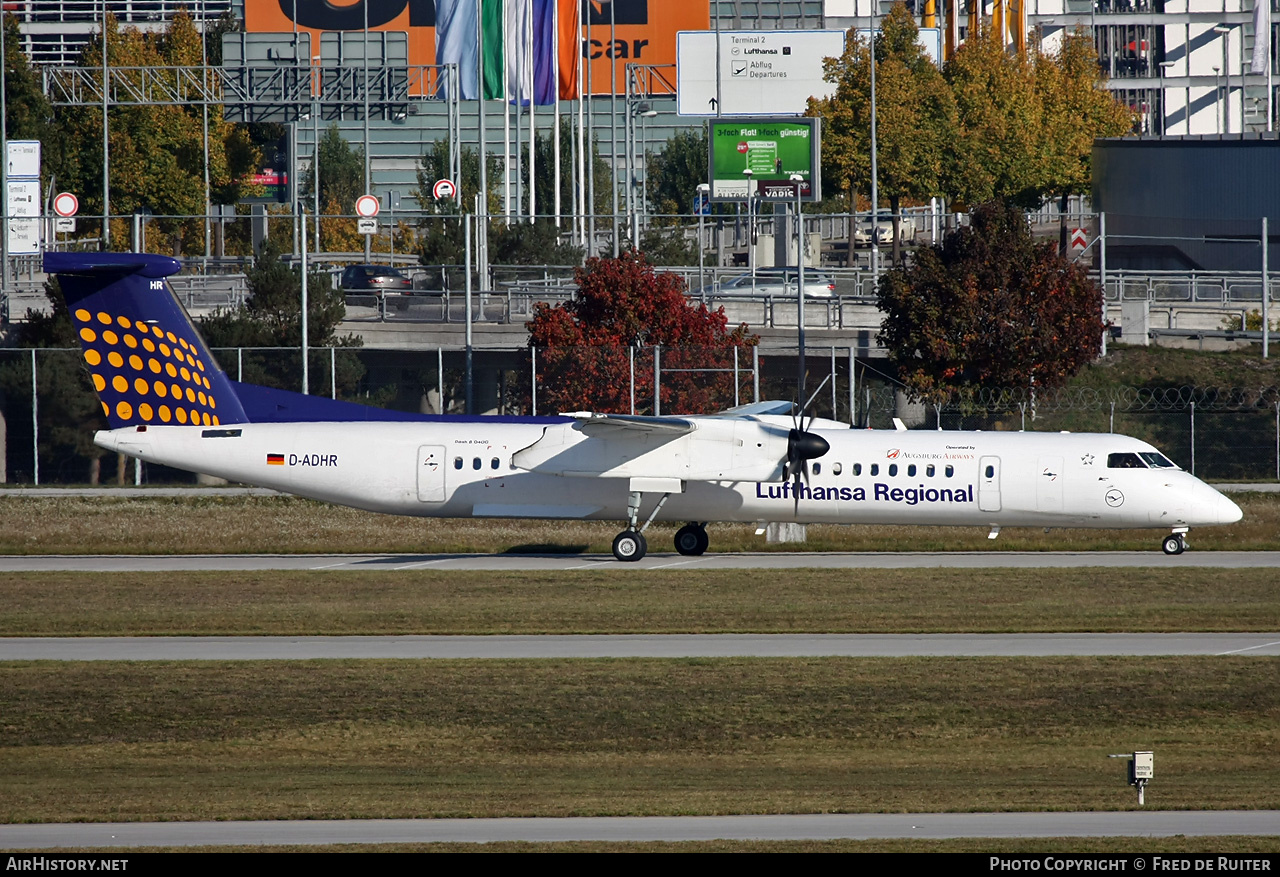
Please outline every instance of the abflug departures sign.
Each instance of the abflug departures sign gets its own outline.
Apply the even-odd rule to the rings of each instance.
[[[804,201],[821,201],[820,180],[814,173],[819,161],[820,126],[817,118],[795,118],[791,119],[750,118],[750,119],[712,120],[710,124],[710,179],[712,201],[744,201],[752,194],[776,198],[785,196],[784,189],[795,195],[788,182],[793,174],[802,175],[801,194]]]

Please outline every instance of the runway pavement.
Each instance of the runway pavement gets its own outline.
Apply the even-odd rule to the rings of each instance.
[[[104,661],[394,659],[517,659],[803,657],[913,657],[1189,656],[1227,656],[1280,657],[1280,632],[1264,633],[1086,634],[826,634],[568,635],[420,636],[363,636],[305,637],[273,636],[137,637],[0,637],[0,661]]]
[[[991,552],[766,552],[712,553],[688,558],[674,553],[652,553],[636,563],[618,563],[611,554],[556,555],[523,554],[264,555],[12,555],[0,557],[0,572],[57,571],[128,572],[153,571],[381,570],[393,572],[417,569],[495,571],[649,570],[662,569],[734,569],[775,570],[805,568],[839,569],[980,568],[1042,569],[1047,568],[1144,567],[1159,569],[1202,568],[1280,568],[1280,551],[1191,551],[1179,556],[1167,556],[1157,550],[1147,551]]]
[[[0,848],[15,849],[143,847],[148,846],[370,844],[611,841],[615,842],[741,840],[782,840],[1082,837],[1265,836],[1280,835],[1280,811],[1149,811],[1101,812],[754,815],[750,816],[387,820],[345,820],[40,824],[0,825]]]

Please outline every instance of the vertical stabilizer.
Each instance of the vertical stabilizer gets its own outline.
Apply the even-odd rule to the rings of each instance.
[[[228,376],[222,371],[164,278],[179,271],[182,265],[173,258],[137,253],[45,253],[44,271],[57,275],[91,378],[112,429],[138,425],[216,425],[248,421]]]

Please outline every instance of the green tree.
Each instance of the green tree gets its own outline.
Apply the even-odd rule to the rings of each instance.
[[[364,154],[362,149],[349,143],[342,135],[339,126],[335,123],[327,128],[320,140],[317,148],[320,179],[320,193],[322,205],[327,214],[330,205],[336,205],[342,214],[354,214],[356,199],[364,193]],[[302,176],[302,187],[306,197],[314,200],[316,167],[312,166]]]
[[[878,306],[885,314],[879,338],[902,381],[918,396],[936,398],[968,394],[981,387],[1014,388],[1055,388],[1097,356],[1102,338],[1101,292],[1082,267],[1059,256],[1053,244],[1036,242],[1021,211],[1009,203],[990,202],[973,210],[970,226],[949,233],[940,245],[919,249],[912,266],[883,274],[878,291]]]
[[[221,310],[198,321],[200,330],[210,348],[291,348],[296,351],[301,345],[301,270],[282,261],[280,250],[269,241],[246,276],[251,295],[242,306],[229,310]],[[308,345],[314,348],[334,347],[351,348],[362,346],[362,340],[356,335],[337,336],[337,330],[345,315],[345,301],[342,291],[334,288],[328,273],[313,271],[308,274]],[[301,362],[297,355],[251,351],[240,357],[237,363],[225,364],[233,375],[241,364],[243,381],[297,391],[301,382]],[[353,353],[337,356],[337,387],[340,394],[350,396],[364,373],[363,367]]]
[[[151,241],[165,241],[178,256],[188,247],[203,249],[203,219],[166,219],[183,216],[201,217],[204,212],[205,149],[201,105],[161,105],[117,103],[110,110],[110,160],[111,214],[122,217],[148,209],[161,218],[151,223]],[[57,107],[55,122],[59,135],[46,143],[52,163],[61,172],[59,187],[80,193],[86,214],[103,212],[102,170],[106,159],[102,150],[102,115],[99,106]],[[149,68],[152,76],[178,77],[170,68],[200,66],[202,41],[189,15],[180,10],[163,33],[144,34],[132,28],[121,31],[113,15],[106,18],[108,60],[118,76],[141,78],[141,68]],[[244,128],[226,123],[220,106],[209,106],[209,173],[212,199],[217,203],[233,203],[250,190],[245,176],[258,165],[259,157]],[[95,38],[87,42],[79,63],[91,73],[101,70],[101,42]],[[112,226],[112,244],[119,249],[129,247],[124,218]]]
[[[107,422],[79,353],[79,344],[64,297],[56,278],[49,278],[44,287],[51,306],[47,311],[28,310],[24,322],[15,324],[16,346],[22,349],[36,349],[39,454],[44,466],[41,472],[41,481],[87,481],[92,484],[99,483],[101,458],[107,453],[93,444],[93,433],[107,427]],[[5,417],[10,430],[22,423],[30,423],[31,366],[29,356],[18,359],[6,359],[0,370],[0,396],[12,400]]]
[[[678,132],[668,140],[662,150],[647,157],[646,189],[655,214],[687,214],[691,211],[698,184],[709,183],[707,131],[705,127]]]
[[[39,74],[33,69],[22,49],[22,38],[16,18],[6,13],[3,17],[5,44],[5,96],[6,104],[5,121],[7,137],[12,140],[37,139],[46,142],[51,140],[52,107],[42,91]]]
[[[899,211],[903,200],[927,199],[944,191],[944,162],[956,125],[955,103],[944,79],[918,43],[918,28],[903,3],[895,3],[875,39],[878,194],[889,202],[894,218],[894,262],[900,261]],[[870,88],[870,46],[851,28],[842,57],[825,60],[825,79],[837,87],[830,97],[810,100],[807,113],[823,118],[822,160],[824,181],[832,190],[845,193],[850,205],[855,204],[858,192],[869,193],[871,187],[870,144],[871,97]],[[848,258],[852,261],[852,227]]]
[[[743,324],[730,331],[723,308],[711,312],[704,304],[694,304],[685,296],[684,281],[674,274],[656,272],[642,254],[627,252],[616,259],[591,257],[574,275],[579,288],[573,300],[553,306],[540,302],[528,324],[531,345],[538,349],[539,407],[550,410],[625,413],[630,411],[631,387],[630,347],[661,345],[664,374],[661,387],[662,412],[707,413],[733,404],[733,376],[722,372],[698,373],[679,369],[723,369],[732,367],[734,348],[748,348],[759,341]],[[639,403],[649,408],[654,394],[652,369],[635,369],[635,394]]]

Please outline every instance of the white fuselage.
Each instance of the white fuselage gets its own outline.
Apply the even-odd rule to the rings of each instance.
[[[637,476],[663,477],[678,484],[660,510],[657,520],[694,521],[872,523],[974,526],[1061,526],[1111,528],[1183,528],[1239,521],[1240,509],[1210,486],[1177,468],[1108,468],[1109,454],[1156,450],[1138,439],[1108,434],[858,430],[816,427],[813,431],[829,441],[830,451],[810,464],[810,475],[797,502],[793,479],[783,480],[779,449],[785,458],[786,419],[752,418],[754,432],[742,441],[742,425],[701,419],[692,437],[644,446],[642,454],[621,464],[614,460],[577,471],[563,461],[589,458],[609,439],[591,438],[544,423],[502,418],[423,422],[240,424],[214,428],[171,426],[131,427],[97,433],[98,445],[153,462],[325,501],[388,514],[442,517],[556,518],[626,520],[629,492],[645,489],[640,516],[646,519],[666,487],[635,487]],[[556,470],[518,468],[515,456],[557,430]],[[707,468],[707,457],[718,455],[725,459],[725,474],[752,470],[755,480],[723,480]]]

